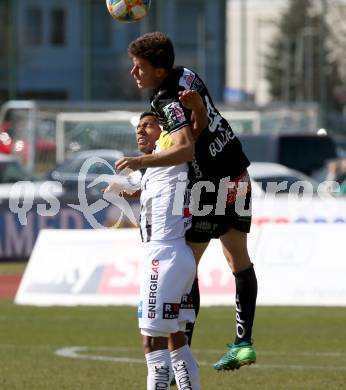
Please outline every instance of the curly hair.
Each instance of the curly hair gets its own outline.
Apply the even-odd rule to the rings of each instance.
[[[163,68],[167,70],[172,69],[174,62],[175,58],[174,49],[172,42],[168,36],[161,32],[150,32],[152,33],[147,33],[139,37],[135,40],[131,42],[128,48],[128,53],[131,59],[133,57],[138,57],[146,60],[153,66],[157,68]]]

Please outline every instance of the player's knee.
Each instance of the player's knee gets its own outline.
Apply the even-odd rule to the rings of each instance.
[[[154,335],[143,334],[143,330],[142,328],[141,332],[143,336],[143,340],[142,341],[144,353],[149,353],[157,350],[166,349],[168,348],[168,335],[164,334]]]
[[[187,339],[186,341],[185,333],[182,331],[181,331],[174,333],[170,334],[169,339],[169,350],[172,351],[180,348],[187,344]]]
[[[143,349],[145,354],[151,352],[152,345],[152,341],[150,336],[143,336],[142,345],[143,345]]]

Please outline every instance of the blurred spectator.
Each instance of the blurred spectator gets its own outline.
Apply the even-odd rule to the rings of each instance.
[[[336,180],[340,185],[340,191],[339,195],[346,195],[346,159],[343,159],[341,162],[340,167],[340,171],[336,179]]]
[[[339,175],[340,171],[340,160],[332,160],[326,165],[327,171],[324,177],[324,179],[320,184],[320,185],[319,189],[325,192],[336,196],[340,195],[340,185],[337,179]]]
[[[327,174],[325,180],[328,181],[336,181],[340,171],[339,166],[339,161],[334,160],[334,161],[329,162],[327,166]]]
[[[336,181],[340,184],[342,184],[346,179],[346,159],[342,159],[340,163],[339,171],[336,177]]]

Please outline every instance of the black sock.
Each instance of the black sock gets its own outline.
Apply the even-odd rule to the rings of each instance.
[[[199,312],[200,306],[200,295],[198,282],[198,278],[196,278],[193,284],[190,294],[189,294],[195,311],[196,321]],[[195,323],[188,322],[186,325],[186,329],[185,334],[187,338],[188,343],[189,347],[191,344],[194,328]]]
[[[257,280],[254,269],[253,264],[247,269],[240,272],[234,273],[236,288],[236,333],[235,344],[238,344],[244,341],[251,341],[252,331],[256,305],[257,291]]]

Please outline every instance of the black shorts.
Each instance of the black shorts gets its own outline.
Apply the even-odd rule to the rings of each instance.
[[[230,181],[228,191],[226,205],[222,214],[215,212],[215,206],[212,212],[205,216],[192,215],[192,227],[187,231],[185,236],[187,241],[202,243],[210,241],[213,238],[218,238],[232,228],[245,233],[249,233],[251,225],[251,182],[246,170],[242,175]],[[216,205],[216,196],[212,197],[213,196],[204,196],[199,205],[200,210],[203,204],[208,205],[212,199]]]

